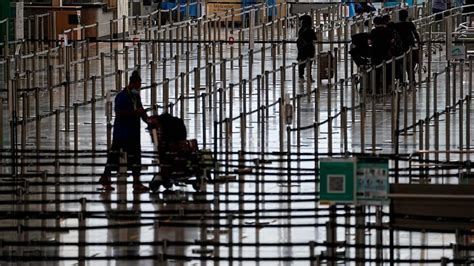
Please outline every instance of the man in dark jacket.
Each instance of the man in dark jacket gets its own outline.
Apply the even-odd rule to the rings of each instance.
[[[139,93],[141,86],[141,79],[137,71],[134,71],[130,77],[129,85],[117,94],[115,98],[115,113],[116,115],[114,123],[113,138],[111,150],[108,156],[107,163],[103,174],[98,182],[103,186],[103,189],[109,191],[114,189],[111,185],[111,172],[119,163],[120,151],[126,152],[128,168],[132,170],[133,178],[133,187],[135,192],[144,192],[150,190],[140,182],[141,157],[140,128],[140,119],[148,123],[148,117],[142,105]]]
[[[389,60],[391,58],[391,54],[390,49],[391,51],[392,43],[394,38],[392,32],[385,26],[383,18],[378,16],[379,17],[375,17],[373,21],[375,28],[371,30],[369,37],[369,43],[372,47],[372,64],[377,65],[381,63],[385,60]]]
[[[312,59],[315,55],[315,49],[314,42],[316,39],[316,34],[312,27],[312,20],[309,15],[305,15],[301,17],[302,24],[298,33],[297,46],[298,52],[297,59],[299,62],[299,78],[304,80],[304,71],[306,67],[306,62],[309,58],[310,69],[311,69]],[[312,80],[311,73],[307,73],[308,78]]]
[[[380,65],[383,61],[391,59],[391,50],[394,39],[392,32],[386,26],[382,17],[378,16],[373,20],[375,28],[370,31],[369,38],[369,43],[371,46],[371,61],[374,66]],[[372,88],[373,91],[377,93],[382,92],[382,88],[383,86],[382,81],[383,79],[382,68],[376,68],[376,88]],[[391,72],[390,65],[387,65],[387,70],[388,70],[386,74]],[[387,82],[390,82],[389,77],[387,74]]]
[[[420,44],[420,37],[413,22],[409,21],[407,21],[408,17],[408,11],[404,9],[403,9],[399,11],[399,18],[400,22],[396,23],[396,29],[398,33],[401,38],[402,44],[404,51],[408,51],[410,47],[414,47],[415,45],[415,41]]]

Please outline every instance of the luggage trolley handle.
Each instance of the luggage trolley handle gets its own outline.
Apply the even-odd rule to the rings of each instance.
[[[156,149],[158,149],[159,140],[158,135],[158,130],[156,128],[152,128],[154,129],[151,129],[151,133],[152,141]]]

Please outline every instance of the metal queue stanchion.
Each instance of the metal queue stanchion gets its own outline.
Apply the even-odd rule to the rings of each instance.
[[[95,154],[96,146],[96,92],[95,90],[96,78],[94,75],[92,78],[92,89],[91,108],[91,149],[93,154]]]
[[[450,141],[450,137],[451,129],[450,131],[451,121],[451,114],[450,116],[451,111],[450,108],[451,108],[447,103],[445,110],[445,139],[446,151],[448,151],[446,155],[446,160],[449,161],[450,159],[450,152],[449,154],[451,144]]]
[[[108,92],[106,98],[106,106],[105,104],[106,110],[106,137],[107,151],[109,152],[111,148],[112,140],[112,103],[110,99],[110,92]]]
[[[21,162],[20,173],[23,175],[25,173],[25,169],[24,164],[26,163],[25,158],[25,153],[24,151],[26,147],[27,128],[27,124],[26,122],[28,118],[26,115],[27,111],[25,110],[30,106],[26,104],[26,100],[27,98],[26,93],[22,93],[22,100],[23,98],[22,107],[22,114],[21,112],[22,117],[21,124],[20,123],[21,128],[20,145],[22,159]]]
[[[175,82],[174,86],[175,90],[175,94],[174,97],[176,101],[178,98],[179,79],[176,77],[179,77],[179,57],[177,53],[174,58],[175,62],[174,77],[175,75]]]
[[[73,147],[75,154],[77,154],[79,150],[78,140],[79,136],[78,127],[79,129],[78,123],[79,125],[78,116],[78,105],[79,104],[75,103],[73,105],[73,120],[74,126],[73,130],[74,134],[73,139],[74,137],[73,143],[74,141]]]
[[[453,62],[452,68],[453,72],[452,73],[452,77],[451,82],[452,80],[451,91],[451,99],[452,101],[451,106],[456,106],[457,98],[457,91],[456,93],[457,87],[457,71],[456,71],[458,67],[456,66],[459,65],[455,62]],[[453,111],[454,113],[454,110]]]
[[[185,113],[186,104],[185,101],[185,76],[186,74],[182,72],[180,74],[181,86],[181,90],[180,95],[178,99],[180,102],[181,100],[180,111],[180,116],[183,120],[184,119]]]
[[[3,140],[4,136],[4,131],[3,126],[4,122],[3,111],[3,102],[4,100],[1,96],[0,98],[0,139],[2,139]],[[4,145],[3,141],[1,143],[0,141],[0,149],[2,150],[4,149]],[[0,161],[1,162],[3,163],[3,158],[1,158]]]
[[[462,99],[459,99],[458,104],[459,102],[459,126],[458,141],[460,154],[458,155],[460,156],[459,160],[462,161],[463,161],[463,156],[464,144],[463,139],[464,141],[464,133],[463,124],[464,124],[463,120],[464,116],[464,100],[468,99],[466,98]],[[462,88],[462,83],[461,86]]]
[[[439,152],[438,154],[439,149],[440,131],[440,127],[439,120],[440,114],[437,110],[434,115],[434,152],[435,150],[434,159],[437,161],[439,161]],[[436,176],[438,176],[438,168],[436,168],[435,173]]]
[[[365,129],[366,109],[366,105],[367,97],[366,97],[368,85],[369,83],[368,79],[368,75],[369,75],[367,71],[363,71],[363,82],[362,95],[362,99],[360,103],[361,107],[360,116],[360,139],[361,153],[365,153]],[[374,67],[371,68],[374,69]]]
[[[473,75],[472,73],[473,69],[472,64],[473,62],[472,57],[469,57],[469,65],[468,86],[467,98],[466,115],[466,139],[465,137],[466,143],[466,150],[469,152],[471,148],[471,120],[470,122],[471,116],[472,87],[473,81]],[[468,156],[468,160],[470,160],[471,156],[469,154]]]

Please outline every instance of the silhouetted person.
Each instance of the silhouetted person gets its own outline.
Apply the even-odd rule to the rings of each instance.
[[[391,46],[391,50],[390,52],[392,56],[392,58],[395,57],[396,62],[395,63],[396,68],[395,71],[395,78],[400,79],[398,80],[403,80],[403,59],[396,59],[397,57],[402,56],[404,52],[402,44],[402,39],[396,28],[396,23],[390,21],[389,23],[388,21],[387,27],[391,32],[393,35],[393,41]],[[387,80],[391,81],[391,63],[387,66],[390,67],[389,71],[387,71]]]
[[[369,37],[369,43],[371,46],[371,55],[372,63],[374,67],[381,64],[385,60],[390,60],[392,55],[391,52],[392,46],[394,39],[392,32],[385,26],[383,17],[378,16],[373,19],[375,28],[370,32]],[[383,80],[382,73],[382,68],[380,67],[376,69],[376,88],[371,88],[379,93],[383,85],[381,82]],[[386,71],[387,77],[387,82],[390,82],[391,75],[388,75],[391,71],[390,65],[387,65]]]
[[[137,71],[134,71],[130,77],[128,86],[118,93],[115,98],[115,117],[113,133],[113,138],[111,150],[108,156],[107,163],[104,172],[99,181],[104,190],[115,190],[111,185],[111,172],[119,163],[120,151],[126,152],[128,168],[132,170],[133,178],[133,185],[134,191],[139,192],[149,191],[149,188],[140,183],[141,157],[140,128],[140,118],[147,123],[148,117],[142,105],[139,93],[141,86],[141,79]]]
[[[297,59],[299,62],[299,66],[298,70],[300,79],[304,79],[304,73],[306,66],[305,61],[309,59],[310,68],[311,70],[312,60],[311,60],[315,55],[315,49],[314,42],[316,39],[316,34],[312,26],[312,20],[309,15],[305,15],[301,17],[302,25],[298,32],[297,46],[298,52]],[[307,73],[307,77],[312,80],[311,73]]]
[[[420,37],[413,22],[409,21],[408,20],[408,11],[404,9],[399,11],[399,18],[400,22],[396,23],[396,29],[398,33],[401,38],[403,50],[406,51],[415,46],[415,39],[418,44],[420,43]]]
[[[386,14],[382,16],[383,22],[383,24],[387,26],[391,21],[391,16],[387,14]]]
[[[408,11],[403,9],[399,13],[399,18],[400,22],[396,23],[396,29],[400,37],[403,50],[403,52],[407,52],[410,48],[415,49],[416,45],[421,43],[419,35],[413,22],[408,21]],[[412,72],[415,67],[419,62],[419,50],[417,49],[412,50],[412,58],[407,58],[413,62],[408,61],[408,66],[412,65]]]
[[[376,16],[373,21],[375,28],[370,32],[369,39],[369,43],[372,47],[372,63],[375,65],[381,64],[383,60],[387,60],[391,58],[391,54],[390,50],[393,40],[393,35],[390,30],[386,28],[383,18],[379,16]]]

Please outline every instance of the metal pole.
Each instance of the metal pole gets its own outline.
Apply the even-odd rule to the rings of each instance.
[[[185,83],[184,81],[185,77],[185,73],[181,72],[180,74],[181,84],[181,91],[180,98],[179,98],[181,101],[180,115],[181,119],[184,119],[185,106],[186,102],[185,97]]]
[[[85,265],[86,249],[86,233],[87,227],[86,229],[87,224],[85,218],[87,210],[87,200],[86,198],[82,198],[80,199],[81,207],[81,212],[78,213],[78,223],[79,227],[78,238],[78,243],[80,244],[78,250],[79,265]]]
[[[168,113],[169,111],[169,106],[170,108],[169,101],[169,79],[164,79],[163,86],[163,90],[162,94],[163,104],[164,113]]]
[[[363,247],[365,244],[365,207],[361,206],[357,206],[355,207],[356,211],[356,218],[355,216],[356,224],[356,234],[355,239],[356,245],[359,245],[359,247],[356,247],[356,265],[358,266],[362,266],[366,263],[364,263],[365,255],[365,248]]]
[[[96,103],[95,94],[93,94],[91,101],[91,144],[92,151],[93,155],[95,153],[96,145]],[[95,84],[95,77],[93,77],[93,84]],[[94,87],[96,86],[94,85],[93,85]]]
[[[104,92],[106,91],[105,86],[105,53],[100,53],[100,69],[101,87],[101,96],[104,97],[105,97],[106,93]]]
[[[49,110],[51,113],[54,109],[54,97],[52,85],[53,81],[52,78],[53,80],[53,67],[52,65],[48,65],[47,74],[47,87],[49,94]],[[8,65],[8,60],[7,63]]]
[[[151,101],[150,101],[153,113],[153,114],[157,114],[157,106],[156,108],[157,100],[157,89],[156,76],[157,68],[156,61],[152,61],[150,62],[151,66]]]
[[[377,261],[376,265],[382,265],[384,264],[380,261],[383,259],[383,248],[381,248],[383,241],[382,219],[383,217],[382,208],[380,207],[376,207],[376,227],[377,225],[376,234],[376,247],[377,245],[376,252],[376,257]]]
[[[78,120],[78,105],[79,104],[75,103],[73,105],[73,119],[74,127],[73,125],[74,135],[74,151],[76,155],[78,151],[78,127],[79,129]]]

